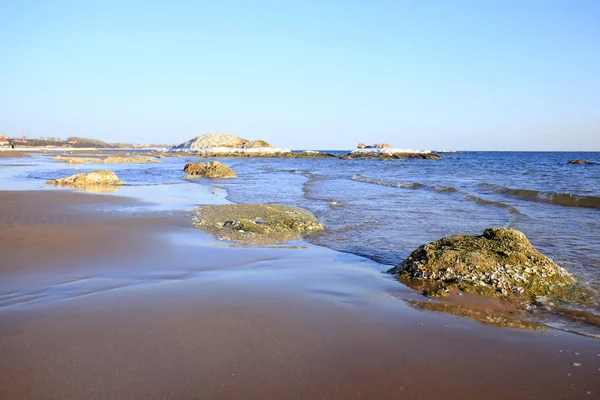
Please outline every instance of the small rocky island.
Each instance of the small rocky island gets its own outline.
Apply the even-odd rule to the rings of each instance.
[[[324,230],[323,226],[311,212],[300,208],[280,205],[262,204],[229,204],[221,205],[200,207],[196,208],[196,214],[193,218],[194,226],[216,236],[221,240],[237,241],[243,244],[257,244],[280,243],[300,238],[309,233]]]
[[[388,271],[410,286],[422,290],[427,295],[439,295],[451,290],[455,290],[480,295],[502,297],[518,307],[526,307],[533,302],[556,298],[569,298],[576,286],[576,281],[572,275],[535,249],[523,233],[514,229],[492,228],[484,231],[482,236],[473,236],[461,234],[441,239],[418,248],[402,263]]]
[[[213,179],[224,178],[236,178],[237,174],[229,167],[217,161],[212,161],[207,163],[199,162],[194,162],[186,164],[183,170],[188,174],[184,177],[187,179],[196,178],[209,178]]]
[[[288,149],[277,148],[262,140],[257,140],[251,141],[232,134],[206,134],[194,138],[171,148],[170,152],[184,152],[195,153],[207,157],[284,157],[289,158],[293,157],[293,153]]]
[[[45,183],[49,184],[71,186],[79,187],[101,185],[121,185],[125,184],[113,171],[107,170],[97,170],[91,172],[76,174],[68,177],[50,180]]]
[[[346,159],[353,159],[376,158],[387,160],[400,159],[443,159],[443,156],[429,151],[425,151],[395,148],[387,143],[366,145],[360,142],[355,150],[348,154],[339,156],[339,158]]]

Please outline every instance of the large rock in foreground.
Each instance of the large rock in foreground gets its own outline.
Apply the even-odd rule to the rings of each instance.
[[[312,213],[300,208],[280,205],[258,204],[230,204],[223,205],[200,207],[196,209],[197,214],[194,218],[194,226],[214,235],[219,236],[219,240],[233,240],[248,244],[256,244],[279,243],[297,239],[309,233],[323,230],[324,228]]]
[[[111,185],[122,185],[126,183],[119,179],[117,175],[113,171],[107,170],[97,170],[86,173],[82,173],[59,179],[49,180],[45,183],[50,184],[61,185],[78,186]]]
[[[212,161],[207,163],[197,162],[189,163],[185,165],[184,170],[187,174],[184,178],[234,178],[238,175],[229,167],[217,161]]]
[[[485,230],[482,236],[473,236],[461,234],[449,237],[421,246],[408,257],[402,264],[389,270],[405,283],[423,289],[426,294],[438,294],[451,289],[483,295],[501,296],[521,306],[534,302],[537,297],[555,298],[569,295],[576,283],[575,279],[566,271],[534,248],[523,233],[514,229],[492,228]]]
[[[262,140],[251,141],[231,134],[206,134],[194,138],[190,140],[172,148],[171,151],[184,151],[198,153],[210,157],[292,157],[292,152],[288,149],[277,148]]]

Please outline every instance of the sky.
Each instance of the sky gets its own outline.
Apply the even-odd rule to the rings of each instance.
[[[109,141],[145,143],[179,143],[205,133],[232,133],[248,139],[264,139],[279,147],[295,149],[352,149],[359,143],[389,143],[399,148],[478,150],[555,150],[600,151],[600,0],[403,0],[193,1],[60,1],[0,0],[0,134],[36,137],[84,136]]]

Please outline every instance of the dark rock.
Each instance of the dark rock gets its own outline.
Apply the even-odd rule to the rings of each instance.
[[[571,164],[580,164],[587,165],[596,164],[600,164],[600,163],[587,160],[583,159],[575,159],[573,160],[569,160],[568,163]]]

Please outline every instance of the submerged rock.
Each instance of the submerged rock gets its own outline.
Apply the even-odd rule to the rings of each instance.
[[[126,183],[119,179],[117,175],[113,171],[107,170],[97,170],[92,172],[76,174],[68,177],[57,179],[49,180],[45,183],[50,184],[61,185],[78,186],[110,185],[122,185]]]
[[[424,290],[425,294],[439,294],[452,289],[483,295],[500,296],[519,306],[525,306],[534,302],[538,296],[545,296],[549,298],[568,297],[574,295],[576,281],[572,275],[535,249],[522,232],[512,229],[492,228],[485,230],[482,236],[473,236],[461,234],[445,238],[419,247],[403,263],[387,271],[394,274],[403,282]]]
[[[256,140],[252,141],[230,134],[206,134],[194,138],[170,149],[170,151],[199,153],[208,157],[293,157],[292,152],[288,149],[277,148],[262,140]]]
[[[207,163],[201,162],[195,162],[189,163],[185,165],[184,170],[187,174],[184,178],[234,178],[238,175],[229,167],[217,161],[212,161]]]
[[[59,161],[64,162],[68,164],[118,164],[141,163],[159,163],[160,161],[153,157],[125,157],[109,156],[104,158],[96,157],[65,157],[59,155],[53,158],[55,161]]]
[[[223,205],[200,207],[196,209],[197,214],[194,218],[194,226],[214,235],[218,235],[220,240],[233,240],[248,244],[257,244],[278,243],[297,239],[309,233],[323,230],[324,228],[312,213],[300,208],[280,205],[260,204],[229,204]]]
[[[587,160],[583,159],[575,159],[573,160],[569,160],[568,163],[571,164],[581,164],[585,165],[596,164],[600,164],[600,163]]]

